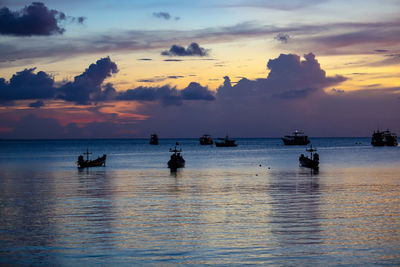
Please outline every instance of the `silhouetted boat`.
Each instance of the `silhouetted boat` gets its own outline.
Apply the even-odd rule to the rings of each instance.
[[[229,139],[229,137],[227,136],[224,138],[218,138],[219,140],[223,140],[223,142],[215,142],[215,145],[218,147],[236,147],[237,145],[233,139]]]
[[[318,153],[314,153],[314,154],[312,153],[318,150],[312,148],[312,144],[309,149],[306,149],[306,151],[310,152],[310,158],[306,156],[303,155],[305,154],[301,154],[299,158],[300,166],[314,169],[318,169],[319,167],[319,155]]]
[[[213,144],[213,140],[211,136],[207,134],[203,135],[199,140],[200,140],[200,145],[211,145]]]
[[[397,146],[398,144],[397,140],[397,136],[395,133],[391,133],[389,130],[383,131],[381,131],[377,130],[376,132],[375,130],[372,136],[371,143],[374,146]]]
[[[293,135],[287,135],[281,138],[285,145],[306,145],[310,143],[310,140],[307,138],[309,137],[303,134],[305,133],[297,131],[293,132]]]
[[[77,162],[78,168],[95,167],[105,166],[106,158],[106,154],[103,154],[103,156],[98,158],[94,160],[89,160],[89,154],[91,154],[87,149],[85,153],[82,153],[86,155],[86,160],[85,160],[83,155],[80,155]]]
[[[150,144],[153,145],[157,145],[159,144],[158,139],[158,138],[157,134],[152,134],[150,140]]]
[[[173,153],[171,156],[169,161],[168,162],[168,167],[173,171],[177,170],[179,168],[184,168],[185,166],[185,161],[181,155],[182,149],[177,150],[177,146],[179,146],[179,144],[177,141],[174,149],[169,148],[171,149],[169,151]]]

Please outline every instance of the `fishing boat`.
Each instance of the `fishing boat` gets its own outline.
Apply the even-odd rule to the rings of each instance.
[[[397,136],[396,134],[389,131],[390,130],[382,131],[377,130],[376,132],[375,130],[372,136],[371,143],[374,146],[397,146],[398,144],[397,140]]]
[[[309,137],[303,134],[305,133],[295,130],[292,135],[287,135],[281,138],[284,143],[284,145],[306,145],[310,143],[310,140],[307,138]]]
[[[179,144],[177,141],[173,150],[171,147],[169,151],[172,152],[170,159],[168,162],[168,168],[172,169],[171,170],[171,171],[175,171],[179,168],[184,168],[185,166],[185,161],[182,156],[181,154],[182,152],[182,148],[178,149],[176,148],[180,145]]]
[[[200,140],[200,145],[211,145],[213,144],[213,140],[211,136],[207,134],[204,134],[201,138],[200,136],[199,142]]]
[[[93,160],[89,160],[89,154],[92,154],[87,149],[85,153],[82,154],[86,155],[86,160],[85,160],[83,155],[80,155],[77,162],[78,168],[95,167],[105,166],[106,158],[106,154],[103,154],[103,156],[96,158],[98,159]]]
[[[311,144],[310,148],[306,149],[307,152],[310,152],[310,157],[304,156],[304,154],[301,154],[299,158],[299,160],[300,166],[314,169],[318,169],[319,167],[319,155],[318,153],[314,153],[314,154],[312,153],[318,150],[316,149],[314,149]]]
[[[150,144],[153,145],[158,145],[159,143],[157,134],[152,134],[150,138]]]
[[[221,142],[215,142],[215,145],[218,147],[236,147],[237,145],[235,140],[231,139],[229,139],[228,135],[224,138],[217,138],[220,140],[224,140]]]

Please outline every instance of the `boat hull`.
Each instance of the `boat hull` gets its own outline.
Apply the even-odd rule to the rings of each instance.
[[[394,134],[389,132],[389,131],[382,132],[376,131],[378,132],[374,132],[374,133],[371,140],[371,145],[376,146],[398,146],[397,136]]]
[[[78,163],[78,168],[96,167],[98,167],[105,166],[106,160],[106,156],[105,154],[101,157],[96,158],[98,159],[92,160],[78,160],[77,165]]]
[[[168,162],[168,168],[172,169],[170,170],[175,170],[179,168],[184,168],[185,166],[185,160],[183,158],[177,159],[175,159],[171,158]]]
[[[319,160],[313,160],[309,158],[302,155],[299,158],[299,160],[300,166],[314,169],[318,169],[319,167]]]
[[[307,145],[311,142],[310,141],[307,137],[303,138],[293,138],[295,139],[287,138],[281,138],[284,143],[284,145]]]

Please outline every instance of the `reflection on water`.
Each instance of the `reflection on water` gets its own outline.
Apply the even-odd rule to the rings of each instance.
[[[207,167],[187,167],[172,174],[166,166],[159,168],[103,168],[80,170],[73,168],[17,168],[13,165],[4,167],[0,181],[0,264],[23,265],[146,265],[205,264],[242,265],[246,264],[318,266],[333,265],[400,265],[400,234],[400,168],[396,166],[355,166],[338,168],[331,167],[332,161],[322,166],[319,172],[297,167],[283,168],[269,162],[260,166],[260,157],[255,160],[243,159],[243,164],[237,165],[241,155],[237,155],[230,167],[212,165]],[[320,152],[324,159],[335,157],[335,151],[331,154]]]
[[[352,170],[343,173],[325,172],[314,174],[305,168],[296,171],[247,170],[236,172],[210,170],[200,171],[183,170],[173,174],[168,171],[117,171],[97,170],[62,172],[14,172],[3,175],[1,183],[1,248],[0,263],[58,265],[89,264],[148,264],[152,263],[221,264],[285,264],[314,265],[367,263],[386,264],[400,263],[398,253],[400,238],[398,233],[400,208],[399,181],[386,173],[379,182],[375,179],[379,172],[371,173],[365,177],[354,177],[360,171]]]

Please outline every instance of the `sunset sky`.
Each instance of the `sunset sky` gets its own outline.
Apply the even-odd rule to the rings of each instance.
[[[400,0],[371,1],[361,0],[290,0],[273,1],[251,0],[186,1],[168,0],[119,1],[101,0],[56,0],[37,2],[18,0],[0,0],[0,138],[127,138],[146,137],[155,132],[161,137],[198,137],[207,132],[213,136],[254,137],[278,137],[296,130],[302,130],[312,137],[345,136],[370,136],[377,127],[400,133]]]

